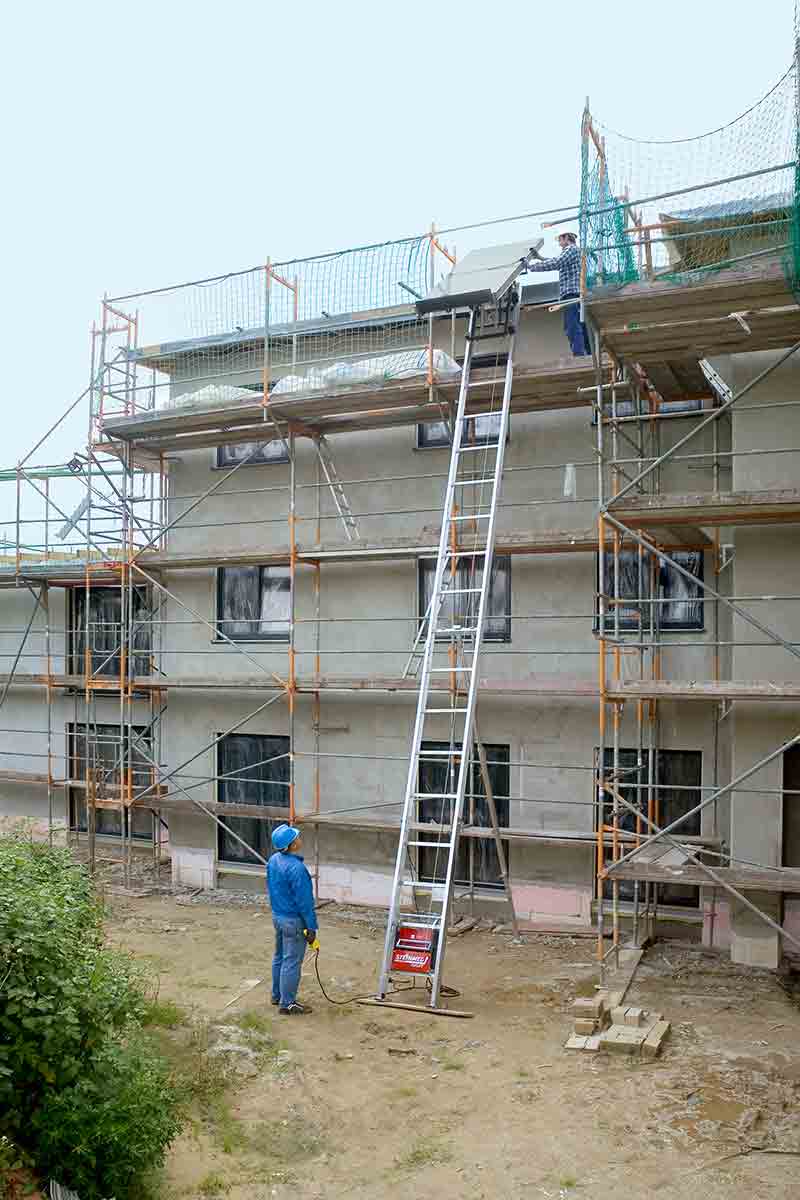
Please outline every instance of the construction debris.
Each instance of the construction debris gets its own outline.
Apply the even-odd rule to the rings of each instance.
[[[633,1006],[615,1005],[610,1011],[607,1006],[607,997],[599,992],[594,998],[588,999],[581,998],[574,1000],[571,1006],[571,1013],[574,1019],[574,1031],[565,1044],[566,1049],[586,1050],[594,1052],[601,1050],[611,1053],[634,1054],[639,1053],[643,1058],[652,1059],[657,1056],[670,1029],[670,1023],[662,1018],[660,1013],[647,1011]]]

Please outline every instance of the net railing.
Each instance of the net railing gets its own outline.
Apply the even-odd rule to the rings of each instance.
[[[414,305],[453,265],[447,248],[430,234],[308,258],[277,262],[224,276],[117,298],[104,303],[102,327],[99,331],[98,372],[94,411],[100,427],[105,418],[173,408],[216,408],[256,401],[283,380],[282,391],[357,383],[360,373],[347,370],[350,364],[428,347],[430,324],[417,318]],[[373,365],[373,373],[388,379],[405,370],[430,369],[430,363],[420,358]]]
[[[618,286],[643,280],[694,281],[730,266],[744,271],[773,255],[793,282],[796,277],[797,236],[797,80],[795,63],[760,101],[730,123],[704,135],[676,141],[644,141],[627,137],[603,126],[587,112],[583,114],[580,231],[585,258],[585,287]]]

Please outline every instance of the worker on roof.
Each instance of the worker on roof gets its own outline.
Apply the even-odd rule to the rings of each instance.
[[[589,339],[585,325],[580,318],[580,283],[581,257],[575,234],[571,232],[562,232],[557,239],[562,252],[556,257],[543,259],[536,250],[531,250],[531,257],[537,261],[528,261],[527,270],[533,272],[553,271],[557,269],[559,276],[559,303],[568,302],[563,309],[564,329],[574,356],[583,357],[591,353]]]
[[[310,1006],[298,1003],[296,998],[306,946],[313,945],[318,949],[316,916],[311,878],[300,853],[302,842],[300,830],[282,823],[273,832],[271,838],[274,851],[267,864],[267,884],[275,933],[275,950],[273,959],[271,1001],[283,1015],[304,1015],[312,1011]]]

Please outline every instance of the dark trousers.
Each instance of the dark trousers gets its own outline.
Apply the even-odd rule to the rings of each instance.
[[[580,303],[569,304],[563,311],[564,330],[569,342],[573,355],[581,357],[591,355],[589,339],[585,324],[580,320]],[[563,302],[577,296],[577,292],[560,297]]]

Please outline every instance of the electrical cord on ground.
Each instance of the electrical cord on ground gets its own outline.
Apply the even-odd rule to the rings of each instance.
[[[335,999],[329,996],[321,980],[319,969],[319,958],[320,950],[315,950],[314,955],[314,968],[317,982],[324,998],[331,1004],[337,1006],[342,1006],[362,1000],[369,1000],[375,998],[374,992],[359,996],[348,997],[344,999]],[[441,984],[440,991],[443,996],[456,997],[461,994],[458,990]],[[398,994],[417,989],[413,983],[404,987],[395,988],[392,994]],[[428,991],[432,990],[429,978],[426,982]]]

